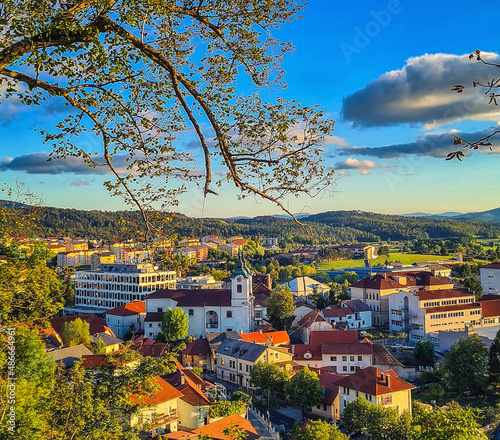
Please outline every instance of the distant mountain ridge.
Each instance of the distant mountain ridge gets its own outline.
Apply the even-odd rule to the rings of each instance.
[[[422,212],[418,212],[406,214],[402,214],[402,216],[407,217],[417,217],[440,218],[467,219],[473,219],[484,220],[489,221],[500,222],[500,208],[497,208],[489,210],[480,212],[471,212],[467,213],[455,212],[446,212],[439,214],[431,214]]]

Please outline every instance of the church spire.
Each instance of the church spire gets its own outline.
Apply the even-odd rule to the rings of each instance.
[[[239,254],[239,256],[237,264],[233,273],[230,278],[234,278],[240,275],[246,278],[250,278],[252,276],[252,272],[248,267],[245,260],[243,251],[240,247]]]

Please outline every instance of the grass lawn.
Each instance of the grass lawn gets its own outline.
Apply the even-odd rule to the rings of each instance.
[[[391,252],[389,257],[383,257],[371,260],[372,266],[382,264],[387,260],[390,262],[399,262],[405,264],[412,264],[416,262],[431,261],[451,259],[455,259],[455,255],[450,257],[433,255],[411,254],[396,252]],[[342,260],[330,262],[324,262],[318,263],[318,270],[331,270],[344,269],[350,267],[360,267],[364,266],[364,259],[356,259],[354,260]]]
[[[485,395],[465,396],[461,394],[447,391],[442,397],[438,398],[436,402],[437,406],[443,406],[452,401],[456,401],[462,406],[469,406],[479,408],[496,405],[500,400],[500,396],[496,395]],[[430,404],[430,395],[419,392],[412,392],[412,400],[421,402],[426,404]]]

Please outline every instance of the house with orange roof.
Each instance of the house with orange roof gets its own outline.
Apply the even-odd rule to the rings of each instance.
[[[119,305],[119,306],[104,312],[107,326],[114,332],[117,337],[122,338],[133,329],[137,332],[140,332],[144,330],[144,321],[146,313],[145,301],[140,301],[136,300],[131,302]]]
[[[335,383],[339,388],[339,404],[341,413],[346,406],[360,396],[365,398],[369,402],[375,405],[379,405],[396,409],[400,415],[405,411],[411,413],[412,404],[411,401],[411,391],[415,386],[399,378],[393,370],[384,370],[374,367],[367,367],[337,381]]]
[[[299,332],[300,338],[305,344],[310,343],[310,338],[311,332],[318,331],[329,331],[333,330],[332,325],[327,322],[319,310],[313,310],[302,318],[299,322]]]
[[[213,440],[232,440],[229,436],[224,433],[225,430],[235,425],[244,430],[247,435],[244,440],[255,440],[260,437],[249,421],[237,414],[233,414],[233,415],[223,418],[215,422],[211,423],[193,431],[200,436],[205,436]]]
[[[278,346],[290,343],[290,339],[287,332],[283,331],[265,332],[257,331],[258,332],[244,333],[239,335],[241,340],[258,344]]]
[[[130,415],[130,426],[135,426],[139,424],[147,426],[150,430],[160,434],[177,431],[180,418],[180,414],[178,410],[179,399],[183,396],[182,392],[178,390],[161,377],[158,376],[152,379],[157,390],[143,396],[131,395],[129,397],[130,401],[134,404],[140,405],[142,407],[138,413]]]
[[[203,391],[213,386],[212,384],[206,382],[190,370],[186,369],[176,362],[178,369],[176,372],[166,375],[161,377],[183,394],[179,399],[178,404],[178,411],[180,415],[179,426],[183,429],[193,430],[206,425],[209,421],[208,412],[211,402]]]

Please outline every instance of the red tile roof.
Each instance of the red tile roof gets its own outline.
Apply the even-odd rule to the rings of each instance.
[[[477,303],[467,303],[469,304],[456,305],[444,306],[434,307],[430,307],[425,309],[426,313],[433,313],[446,312],[461,311],[473,309],[481,309],[481,304]]]
[[[216,306],[231,306],[231,290],[225,289],[214,289],[174,290],[160,289],[148,295],[147,299],[171,299],[177,302],[177,307],[193,307]]]
[[[135,351],[140,354],[144,357],[160,357],[167,352],[167,344],[159,343],[156,342],[152,344],[134,344],[130,345],[129,349]]]
[[[265,344],[270,343],[276,345],[286,344],[290,343],[290,339],[286,331],[276,331],[267,333],[253,332],[244,334],[240,334],[240,339],[244,341],[257,343],[260,344]]]
[[[106,321],[92,314],[84,314],[77,316],[68,316],[53,318],[49,319],[51,326],[57,333],[61,334],[62,327],[64,323],[70,322],[75,320],[79,318],[89,323],[89,331],[91,335],[104,332],[109,334],[114,337],[114,333],[106,326]]]
[[[375,396],[391,393],[404,390],[410,390],[415,388],[415,386],[401,379],[391,370],[384,371],[374,367],[367,367],[338,381],[336,384],[340,387],[344,387]],[[389,374],[389,386],[387,383],[386,378]]]
[[[303,360],[307,361],[312,360],[322,360],[321,351],[321,345],[319,344],[311,345],[313,344],[305,344],[303,345],[294,345],[289,349],[293,354],[293,360]],[[312,356],[308,357],[303,356],[308,353]]]
[[[336,354],[367,355],[371,355],[373,352],[373,345],[364,343],[356,342],[349,343],[329,343],[321,344],[321,354]]]
[[[335,383],[344,378],[344,376],[336,374],[330,373],[324,373],[319,376],[320,382],[319,381],[320,386],[324,388],[324,396],[321,402],[327,405],[332,405],[335,401],[338,396],[339,392],[339,386]]]
[[[357,342],[358,338],[357,331],[355,330],[332,330],[328,331],[311,331],[310,336],[310,344],[334,343]]]
[[[178,390],[171,385],[159,376],[152,379],[153,383],[159,388],[158,391],[155,391],[148,395],[143,396],[131,395],[129,397],[132,402],[136,404],[153,405],[157,405],[161,403],[176,399],[184,395]]]
[[[443,290],[430,290],[418,291],[414,293],[419,297],[420,301],[430,300],[451,298],[468,297],[474,297],[473,293],[467,290],[449,289]]]
[[[209,342],[206,338],[201,338],[193,341],[187,345],[185,349],[181,351],[182,354],[191,356],[208,355],[212,353]]]
[[[326,322],[326,320],[320,315],[320,311],[316,310],[313,310],[306,315],[299,321],[299,325],[305,328],[309,328],[313,323],[318,322]]]
[[[497,299],[484,301],[480,301],[481,306],[482,310],[482,318],[500,317],[500,298]]]
[[[145,301],[135,301],[119,306],[110,310],[105,311],[104,314],[118,316],[129,316],[138,314],[145,313]]]
[[[481,266],[480,268],[491,269],[500,269],[500,262],[495,262],[497,263],[492,263]]]
[[[332,305],[334,306],[330,306],[327,308],[322,310],[322,313],[325,318],[338,318],[345,317],[350,314],[354,314],[351,308],[349,307],[341,307],[337,305]]]
[[[400,289],[405,286],[401,284],[386,276],[380,274],[376,274],[376,275],[369,277],[364,278],[352,284],[351,287],[369,289],[383,290],[392,289]]]
[[[167,439],[168,440],[196,440],[199,438],[198,435],[190,432],[184,431],[177,431],[172,433],[166,434],[166,437],[162,437]]]
[[[232,415],[194,430],[193,432],[197,434],[206,436],[214,440],[229,440],[229,437],[224,434],[224,430],[234,424],[246,431],[247,435],[246,440],[255,440],[259,438],[259,436],[249,421],[237,414]]]

